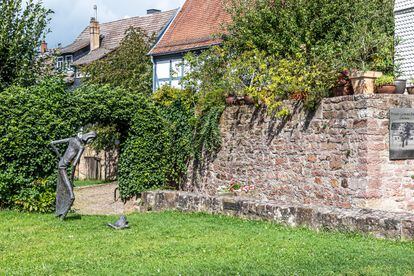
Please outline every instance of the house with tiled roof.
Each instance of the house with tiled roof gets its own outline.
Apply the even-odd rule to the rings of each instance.
[[[57,59],[57,69],[77,68],[103,58],[111,52],[118,48],[127,31],[130,27],[139,28],[145,31],[150,35],[160,36],[177,13],[177,9],[162,12],[158,10],[151,9],[147,11],[147,15],[133,17],[100,24],[95,18],[91,18],[90,25],[81,32],[74,42],[60,50],[60,55]]]
[[[215,35],[223,32],[223,25],[231,21],[231,17],[226,11],[224,4],[221,0],[187,0],[182,7],[159,40],[151,50],[149,54],[152,58],[154,66],[154,71],[153,75],[154,83],[154,90],[164,85],[168,85],[179,88],[181,79],[185,73],[183,58],[186,53],[191,52],[204,50],[214,45],[220,44],[223,41]]]

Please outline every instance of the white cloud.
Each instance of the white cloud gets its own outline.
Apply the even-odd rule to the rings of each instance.
[[[72,42],[76,37],[89,23],[90,17],[94,16],[93,6],[96,4],[98,8],[98,19],[101,23],[134,16],[144,15],[147,9],[155,8],[163,11],[180,7],[185,0],[98,0],[43,0],[44,5],[48,8],[54,11],[50,26],[51,32],[47,37],[47,41],[51,47],[56,47],[58,43],[62,43],[62,45],[66,45]]]

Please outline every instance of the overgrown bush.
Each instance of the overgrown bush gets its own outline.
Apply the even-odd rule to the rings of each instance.
[[[218,127],[218,121],[222,111],[221,107],[201,106],[199,96],[190,90],[181,90],[165,87],[149,98],[139,93],[121,88],[115,88],[108,86],[86,85],[72,92],[66,91],[64,83],[55,79],[50,79],[35,86],[24,88],[13,86],[0,94],[0,118],[3,123],[0,128],[0,208],[13,207],[25,210],[46,212],[52,210],[54,201],[54,193],[56,185],[56,170],[57,158],[48,144],[53,140],[72,137],[83,128],[101,129],[105,134],[98,142],[100,148],[108,148],[118,139],[120,143],[120,158],[118,178],[122,198],[128,198],[149,189],[160,187],[179,188],[185,179],[190,159],[201,159],[201,152],[210,151],[218,148],[220,144],[220,133]]]
[[[127,140],[122,148],[119,167],[119,183],[122,197],[125,198],[138,194],[145,190],[163,187],[174,188],[178,188],[187,172],[187,166],[193,152],[193,141],[195,117],[194,116],[194,102],[192,102],[192,96],[186,90],[179,90],[167,87],[164,87],[155,93],[152,100],[139,102],[140,103],[131,122],[131,128]]]
[[[161,187],[167,182],[168,158],[167,154],[170,142],[169,139],[167,124],[157,107],[150,103],[145,102],[141,102],[140,107],[136,110],[131,122],[132,124],[128,137],[121,149],[120,161],[119,164],[118,177],[122,198],[126,198],[151,188]]]
[[[25,210],[49,211],[54,199],[53,195],[56,183],[50,180],[56,170],[57,160],[49,145],[50,141],[73,135],[77,131],[79,124],[70,95],[61,81],[56,79],[48,79],[37,85],[25,88],[12,86],[0,93],[0,198],[0,207],[16,206]]]
[[[187,59],[194,70],[185,78],[185,84],[205,95],[223,97],[229,94],[250,95],[266,105],[277,114],[283,116],[287,114],[287,107],[282,104],[284,100],[291,99],[304,103],[307,108],[315,108],[321,99],[327,96],[330,89],[336,85],[337,75],[345,69],[376,70],[386,73],[394,73],[394,33],[393,0],[359,0],[353,1],[329,0],[259,0],[255,1],[243,0],[228,0],[228,10],[232,17],[232,23],[228,24],[222,47],[213,48],[199,55],[188,55]]]

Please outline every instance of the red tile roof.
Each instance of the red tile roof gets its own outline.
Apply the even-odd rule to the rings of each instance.
[[[220,43],[221,39],[214,37],[214,35],[223,31],[223,25],[230,22],[231,18],[229,14],[226,11],[222,0],[187,0],[178,14],[170,25],[165,33],[160,40],[148,54],[155,56],[189,51],[190,50],[205,48]]]
[[[124,19],[100,24],[101,36],[103,37],[101,40],[100,48],[90,52],[85,56],[79,59],[74,62],[75,65],[82,65],[90,63],[103,57],[117,48],[120,44],[125,35],[125,31],[130,27],[139,27],[151,35],[152,34],[159,35],[160,33],[174,16],[177,12],[177,9],[167,11]],[[88,25],[73,43],[65,47],[61,51],[62,54],[73,53],[84,48],[89,46],[90,40],[89,27]]]

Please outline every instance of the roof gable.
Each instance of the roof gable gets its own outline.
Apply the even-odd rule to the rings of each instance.
[[[173,10],[141,16],[118,20],[100,24],[101,43],[99,48],[93,51],[76,61],[75,64],[78,65],[86,64],[103,57],[118,47],[123,39],[128,28],[132,27],[139,28],[145,31],[150,35],[154,34],[159,35],[165,27],[172,19],[177,12],[177,8]],[[89,46],[90,40],[89,27],[86,27],[76,39],[73,43],[65,47],[61,51],[62,54],[73,53]]]
[[[222,32],[222,25],[231,21],[231,17],[226,11],[222,0],[187,0],[159,41],[149,53],[154,56],[170,54],[189,51],[196,49],[204,48],[221,43],[220,39],[213,36],[216,34]]]

